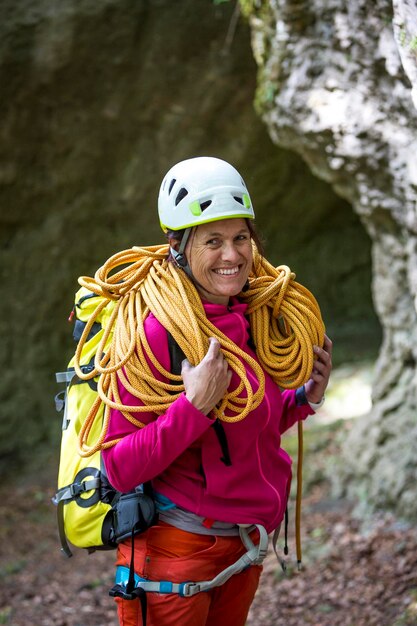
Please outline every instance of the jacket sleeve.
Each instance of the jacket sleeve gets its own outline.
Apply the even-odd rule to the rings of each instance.
[[[153,479],[163,471],[212,425],[212,420],[198,410],[182,394],[163,415],[158,416],[152,412],[142,412],[136,414],[139,420],[147,425],[143,428],[138,428],[126,419],[121,412],[112,408],[109,427],[106,437],[106,441],[120,440],[117,444],[104,450],[102,456],[110,483],[119,491],[126,492],[142,483]],[[164,367],[168,369],[170,363],[166,330],[153,317],[146,320],[145,329],[151,349]],[[119,390],[123,404],[140,405],[140,401],[121,386],[119,380]],[[161,378],[160,374],[154,369],[154,375]]]
[[[284,390],[282,393],[283,409],[280,424],[280,433],[283,434],[297,422],[301,420],[305,420],[308,416],[314,414],[314,411],[308,403],[307,404],[297,405],[296,400],[296,390]]]

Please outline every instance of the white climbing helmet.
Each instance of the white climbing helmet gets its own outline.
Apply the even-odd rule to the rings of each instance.
[[[254,219],[254,213],[249,193],[242,178],[236,169],[224,160],[212,157],[196,157],[179,162],[168,171],[161,184],[158,201],[158,209],[161,226],[164,231],[171,230],[179,230],[218,220],[232,218],[247,218]]]

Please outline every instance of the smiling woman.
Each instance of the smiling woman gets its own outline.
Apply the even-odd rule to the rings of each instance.
[[[274,269],[264,258],[253,226],[254,214],[251,198],[241,175],[229,164],[213,157],[199,157],[176,164],[166,175],[161,186],[158,205],[161,225],[168,238],[170,254],[158,247],[121,252],[121,260],[131,259],[132,268],[109,275],[119,262],[110,259],[94,278],[80,282],[117,303],[112,344],[102,370],[101,397],[107,404],[106,430],[102,453],[109,481],[119,492],[127,492],[146,482],[152,489],[160,520],[143,532],[119,543],[115,593],[121,625],[181,626],[243,626],[259,580],[262,561],[266,553],[269,533],[279,528],[284,517],[291,480],[291,459],[281,447],[281,434],[321,406],[331,369],[331,341],[325,336],[318,305],[285,265]],[[172,345],[167,332],[183,349],[181,378],[173,370]],[[147,257],[143,266],[139,252]],[[282,371],[282,355],[287,363]]]

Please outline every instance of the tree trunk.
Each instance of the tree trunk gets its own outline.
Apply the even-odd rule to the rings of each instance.
[[[356,422],[345,445],[341,485],[364,505],[373,508],[394,508],[399,515],[415,519],[417,512],[415,489],[417,458],[412,442],[417,440],[417,164],[417,112],[415,107],[417,82],[417,11],[412,0],[395,1],[379,0],[371,3],[364,0],[341,1],[241,0],[250,21],[254,55],[259,67],[256,104],[274,142],[297,151],[317,176],[329,182],[340,195],[349,201],[372,239],[373,253],[373,290],[374,304],[383,329],[383,339],[376,367],[373,388],[373,407],[370,414]]]

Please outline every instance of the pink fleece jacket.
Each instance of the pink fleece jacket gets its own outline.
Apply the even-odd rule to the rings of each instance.
[[[122,438],[115,446],[102,452],[109,480],[116,489],[125,493],[145,481],[152,481],[154,489],[185,509],[204,517],[224,522],[262,524],[270,533],[283,520],[291,479],[291,458],[281,447],[281,435],[297,421],[314,412],[309,405],[296,406],[295,391],[281,391],[265,372],[266,385],[263,402],[242,421],[233,423],[223,422],[232,461],[231,466],[225,466],[221,459],[222,453],[211,419],[196,409],[183,394],[172,404],[165,414],[158,416],[151,412],[138,414],[145,427],[137,430],[119,411],[112,410],[107,441]],[[256,355],[248,345],[249,325],[245,315],[246,305],[233,298],[231,306],[203,303],[209,320],[242,349],[256,359]],[[166,330],[151,313],[145,321],[145,331],[151,348],[158,360],[167,369],[171,368]],[[122,402],[135,405],[140,402],[119,384]],[[253,389],[257,389],[257,381],[251,369],[245,368]],[[233,374],[229,389],[237,388],[237,375]]]

